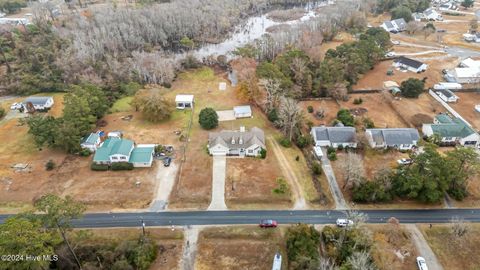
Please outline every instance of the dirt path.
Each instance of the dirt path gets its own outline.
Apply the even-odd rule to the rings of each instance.
[[[335,202],[335,208],[339,210],[342,209],[347,209],[349,208],[338,185],[333,169],[331,166],[329,159],[325,156],[323,156],[322,159],[322,168],[327,178],[331,192]],[[327,153],[327,149],[326,148],[322,148],[323,153]]]
[[[187,227],[184,231],[184,240],[182,260],[182,265],[181,269],[184,270],[191,270],[195,269],[195,260],[197,249],[197,243],[199,232],[199,228],[193,227]]]
[[[286,158],[279,145],[274,138],[270,136],[267,139],[273,147],[273,151],[281,165],[282,172],[286,177],[292,189],[293,194],[295,202],[293,209],[308,209],[308,206],[304,197],[300,184],[299,180],[293,171],[294,171]]]
[[[155,198],[152,202],[150,206],[149,210],[153,212],[157,212],[168,208],[168,200],[171,192],[173,188],[178,170],[178,165],[174,160],[169,167],[164,167],[162,161],[157,161],[156,164],[157,168],[156,183],[156,191]]]
[[[210,207],[209,205],[208,210],[227,210],[227,207],[225,203],[225,186],[226,164],[226,156],[213,156],[212,181],[212,193]]]
[[[427,265],[429,269],[439,270],[443,270],[442,266],[439,262],[436,256],[428,244],[423,235],[420,231],[415,224],[407,224],[406,226],[407,228],[410,232],[416,248],[422,257],[425,258]]]

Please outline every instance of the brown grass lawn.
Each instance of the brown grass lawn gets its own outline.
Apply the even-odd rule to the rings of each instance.
[[[226,269],[237,270],[249,269],[253,270],[258,269],[270,269],[272,266],[273,259],[276,252],[281,252],[283,261],[283,265],[282,269],[286,269],[287,263],[284,240],[282,234],[279,229],[261,229],[257,227],[249,226],[243,227],[223,227],[204,229],[199,235],[197,256],[195,270]]]
[[[172,90],[168,95],[173,97],[180,93],[194,94],[196,103],[194,112],[192,129],[190,133],[190,140],[186,152],[186,160],[180,172],[180,176],[172,192],[169,207],[174,208],[206,208],[210,204],[212,173],[212,159],[207,153],[206,146],[208,142],[208,131],[202,129],[198,123],[198,116],[201,109],[205,107],[211,107],[217,110],[231,109],[235,106],[245,104],[235,96],[234,89],[228,85],[226,92],[218,90],[218,82],[226,82],[224,73],[217,74],[210,68],[201,69],[180,74],[178,79],[172,85]],[[284,177],[279,170],[275,172],[279,167],[278,162],[273,153],[267,149],[269,159],[262,161],[250,158],[242,159],[229,159],[227,164],[226,189],[227,203],[234,208],[243,207],[258,207],[275,208],[279,203],[285,206],[288,202],[288,198],[280,198],[271,192],[276,185],[276,177]],[[255,126],[263,129],[266,136],[276,136],[280,134],[257,108],[253,108],[253,118],[224,122],[220,122],[218,127],[211,131],[218,131],[226,129],[239,129],[240,125],[249,129]],[[296,168],[300,171],[308,171],[305,162],[297,162]],[[311,176],[306,178],[304,189],[310,191],[312,184]],[[235,192],[231,191],[231,177],[234,178],[236,188]],[[295,154],[301,156],[300,150],[292,148]],[[262,169],[256,167],[263,162]],[[305,175],[301,175],[300,179],[305,179]]]
[[[419,98],[413,99],[405,98],[401,98],[394,100],[392,104],[394,109],[398,112],[401,117],[413,127],[421,129],[423,123],[432,123],[435,115],[445,111],[441,104],[434,99],[427,93],[419,95]]]
[[[173,231],[169,229],[153,228],[147,228],[146,232],[149,238],[156,242],[158,246],[157,258],[151,266],[150,269],[160,270],[181,269],[181,264],[180,266],[183,244],[183,234],[182,230],[177,229]],[[142,229],[131,229],[119,228],[117,229],[90,229],[86,230],[91,234],[91,238],[84,241],[98,244],[99,242],[106,243],[112,243],[114,244],[124,240],[135,240],[139,238],[142,233]]]
[[[455,93],[461,99],[456,103],[450,103],[449,105],[456,111],[472,125],[475,129],[480,130],[480,112],[475,111],[475,105],[480,105],[480,93]]]
[[[469,224],[469,232],[461,238],[454,237],[451,232],[450,225],[434,225],[432,229],[429,229],[428,225],[422,225],[420,228],[424,235],[430,246],[445,269],[452,270],[462,270],[466,269],[471,270],[475,270],[480,269],[480,256],[478,256],[478,248],[480,244],[480,224]]]
[[[411,239],[410,233],[401,226],[397,228],[397,230],[392,232],[392,228],[387,226],[393,226],[391,225],[368,225],[369,229],[373,232],[373,239],[372,256],[377,267],[382,270],[388,270],[392,269],[399,270],[410,270],[415,268],[416,260],[416,256],[418,256],[418,252],[415,247],[415,246]],[[391,236],[396,236],[395,238]]]

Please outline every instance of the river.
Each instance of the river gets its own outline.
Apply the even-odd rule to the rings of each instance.
[[[215,56],[222,55],[231,56],[231,52],[235,50],[236,48],[241,47],[252,42],[266,34],[269,27],[285,24],[290,25],[294,25],[306,21],[318,15],[314,9],[331,4],[334,2],[325,0],[323,1],[313,1],[304,7],[305,9],[305,14],[300,19],[283,22],[279,22],[269,19],[267,14],[251,17],[244,23],[235,27],[232,35],[221,43],[215,44],[207,44],[193,51],[193,54],[199,59],[212,55]]]

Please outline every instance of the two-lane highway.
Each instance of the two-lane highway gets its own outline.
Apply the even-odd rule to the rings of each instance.
[[[141,225],[141,219],[145,222],[146,226],[168,226],[173,225],[177,226],[192,225],[224,225],[247,224],[258,224],[261,219],[275,219],[281,224],[293,224],[297,223],[318,224],[334,224],[336,219],[340,217],[345,217],[345,213],[340,211],[330,210],[249,210],[245,211],[174,211],[154,212],[132,213],[105,213],[87,214],[81,219],[73,221],[74,227],[83,228],[120,227],[135,227]],[[368,223],[386,223],[390,217],[395,217],[402,223],[449,223],[453,217],[460,217],[469,222],[480,222],[480,209],[431,209],[427,210],[358,210],[368,215]],[[0,223],[2,223],[10,215],[0,215]]]

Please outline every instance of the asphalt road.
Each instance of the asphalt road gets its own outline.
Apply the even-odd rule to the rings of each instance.
[[[74,226],[79,228],[122,227],[136,227],[141,225],[142,218],[147,226],[165,226],[174,225],[178,226],[193,225],[223,225],[246,224],[258,224],[261,219],[275,219],[281,224],[293,224],[297,223],[318,224],[334,224],[336,219],[345,216],[344,212],[333,210],[275,210],[255,211],[201,211],[175,212],[167,211],[163,212],[127,213],[109,213],[87,214],[81,219],[73,222]],[[455,216],[461,217],[470,222],[480,222],[480,209],[437,209],[433,210],[360,210],[367,214],[369,223],[386,223],[390,217],[395,217],[402,223],[447,223]],[[0,223],[2,223],[9,215],[0,215]]]

